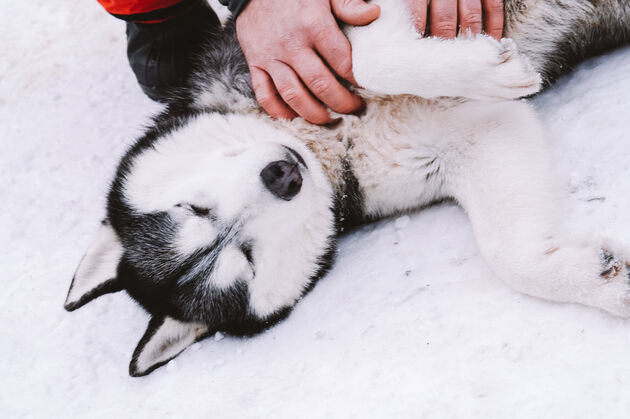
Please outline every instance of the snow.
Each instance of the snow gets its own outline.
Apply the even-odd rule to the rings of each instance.
[[[415,214],[369,225],[343,238],[336,267],[301,301],[287,321],[252,339],[218,338],[204,340],[161,369],[144,378],[129,378],[126,365],[148,322],[147,315],[123,293],[105,296],[71,314],[62,308],[72,274],[104,215],[105,193],[119,158],[159,107],[141,94],[126,63],[123,24],[105,13],[95,1],[0,1],[0,127],[0,191],[4,216],[0,220],[0,264],[2,268],[0,302],[0,418],[133,417],[415,417],[434,418],[627,417],[630,407],[630,323],[586,307],[555,304],[520,295],[494,277],[479,256],[465,213],[453,204],[437,205]],[[562,195],[564,228],[586,234],[594,230],[620,241],[630,242],[630,143],[627,138],[630,108],[630,48],[585,63],[580,69],[534,101],[549,131]]]

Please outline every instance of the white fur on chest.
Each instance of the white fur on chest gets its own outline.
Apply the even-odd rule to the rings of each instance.
[[[359,185],[364,201],[363,209],[366,215],[377,218],[421,207],[437,200],[450,196],[445,184],[466,158],[469,149],[482,142],[487,132],[503,127],[506,131],[516,121],[537,125],[530,107],[525,102],[477,102],[455,99],[427,100],[410,96],[377,96],[366,94],[367,109],[361,117],[343,115],[341,124],[335,128],[315,127],[302,121],[282,123],[283,127],[313,150],[321,162],[333,184],[343,182],[343,160],[347,161]]]

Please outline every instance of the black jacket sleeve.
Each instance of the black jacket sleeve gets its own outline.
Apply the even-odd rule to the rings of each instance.
[[[245,7],[248,4],[249,0],[219,0],[221,4],[222,4],[228,7],[234,17],[238,16],[239,14]]]

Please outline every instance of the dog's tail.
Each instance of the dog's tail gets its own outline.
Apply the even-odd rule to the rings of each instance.
[[[630,44],[630,0],[543,0],[539,1],[521,0],[505,0],[506,26],[505,36],[514,39],[522,53],[528,56],[547,84],[551,83],[561,75],[570,71],[580,62],[590,57],[598,55],[618,47]]]

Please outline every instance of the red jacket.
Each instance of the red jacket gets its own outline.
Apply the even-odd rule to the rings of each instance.
[[[201,1],[207,0],[97,0],[108,12],[116,17],[124,20],[145,23],[158,23],[176,17],[189,11]],[[249,0],[220,0],[221,4],[227,5],[235,17],[246,5]]]

